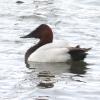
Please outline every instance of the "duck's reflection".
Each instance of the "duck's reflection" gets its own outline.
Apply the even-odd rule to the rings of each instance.
[[[87,64],[86,62],[74,62],[72,63],[71,63],[69,71],[72,73],[77,74],[85,74],[86,72],[87,66],[86,68]]]
[[[48,71],[53,74],[57,74],[55,75],[64,73],[68,72],[76,74],[85,74],[86,72],[87,67],[86,69],[87,63],[86,62],[80,61],[81,62],[77,62],[63,63],[36,63],[30,62],[28,68],[33,69],[37,72]]]
[[[87,67],[86,69],[86,67],[87,63],[83,62],[77,62],[63,63],[36,63],[30,62],[28,66],[26,66],[30,69],[34,69],[34,72],[38,72],[37,76],[39,77],[41,81],[39,82],[37,86],[44,88],[52,88],[54,85],[54,81],[53,80],[55,77],[55,75],[59,75],[63,73],[72,73],[78,75],[87,73],[86,72]]]

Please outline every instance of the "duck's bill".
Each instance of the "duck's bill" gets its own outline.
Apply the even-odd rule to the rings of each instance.
[[[33,32],[30,33],[30,34],[20,37],[21,38],[33,38],[34,36]]]
[[[21,38],[32,38],[28,35],[20,37]]]
[[[33,30],[30,34],[20,37],[21,38],[37,38],[38,36],[38,34],[34,31]]]

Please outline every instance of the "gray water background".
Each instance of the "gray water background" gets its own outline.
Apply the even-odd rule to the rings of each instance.
[[[0,0],[0,100],[37,100],[40,98],[47,100],[78,100],[76,99],[85,100],[100,100],[100,1],[98,0],[22,0],[25,2],[21,4],[17,4],[15,0]],[[84,47],[92,47],[92,49],[87,57],[85,61],[88,65],[62,64],[32,64],[33,68],[36,67],[36,69],[30,69],[25,67],[24,60],[24,55],[27,49],[33,45],[38,40],[32,39],[21,39],[20,36],[27,34],[37,27],[39,25],[43,23],[49,24],[52,28],[54,33],[54,38],[64,40],[70,42],[74,42],[83,46]],[[56,77],[51,79],[54,81],[54,87],[44,89],[37,86],[42,79],[37,76],[40,71],[45,71],[47,70],[51,71]]]

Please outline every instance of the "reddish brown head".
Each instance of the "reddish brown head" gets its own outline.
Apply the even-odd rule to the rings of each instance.
[[[39,38],[41,42],[48,43],[52,42],[53,38],[53,33],[50,27],[49,26],[45,24],[42,24],[33,31],[29,34],[25,36],[21,37],[22,38]]]

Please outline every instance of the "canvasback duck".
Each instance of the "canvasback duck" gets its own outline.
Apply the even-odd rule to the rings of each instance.
[[[29,34],[25,36],[21,37],[22,38],[34,38],[32,37],[37,38],[41,40],[35,45],[28,49],[25,55],[25,62],[27,65],[28,61],[39,62],[66,62],[70,60],[73,61],[77,61],[84,60],[85,56],[86,58],[87,52],[92,48],[80,48],[80,46],[79,45],[73,46],[68,45],[68,43],[59,41],[53,41],[53,34],[52,30],[49,26],[45,24],[42,24],[33,31]]]

